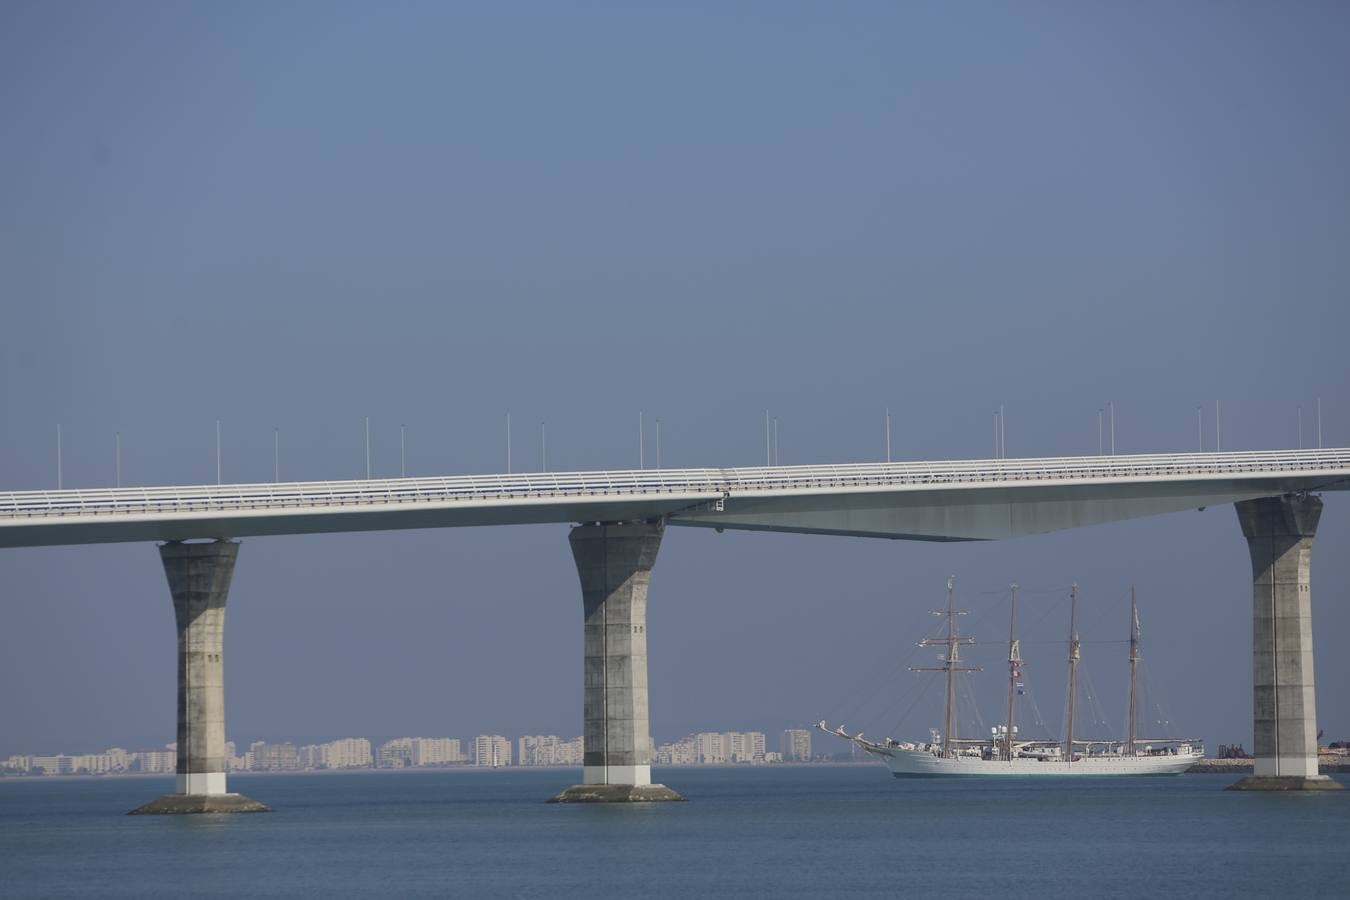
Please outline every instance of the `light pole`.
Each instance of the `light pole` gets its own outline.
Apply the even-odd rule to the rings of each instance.
[[[1116,450],[1114,412],[1114,400],[1108,402],[1109,411],[1110,439],[1110,451],[1112,456],[1115,456]]]
[[[766,467],[772,466],[771,442],[770,415],[768,408],[765,411],[765,430],[766,452]]]

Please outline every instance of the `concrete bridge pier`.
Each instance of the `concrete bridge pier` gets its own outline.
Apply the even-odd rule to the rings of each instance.
[[[226,791],[224,706],[222,650],[225,607],[239,546],[237,542],[222,539],[206,543],[169,542],[159,547],[173,601],[178,633],[177,748],[177,790],[134,810],[131,814],[266,812],[269,807],[236,793]]]
[[[1253,573],[1254,773],[1229,787],[1238,790],[1340,790],[1341,784],[1318,771],[1310,586],[1311,549],[1323,505],[1320,497],[1301,493],[1236,502],[1237,515],[1249,546]]]
[[[584,611],[584,783],[565,789],[550,802],[628,802],[684,799],[665,785],[651,783],[651,753],[648,701],[646,613],[648,584],[665,525],[658,522],[584,524],[571,529],[569,539],[582,587]]]

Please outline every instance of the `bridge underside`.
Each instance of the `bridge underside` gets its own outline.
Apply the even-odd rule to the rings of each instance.
[[[1149,484],[1145,492],[1134,484],[1102,484],[853,493],[842,504],[839,494],[769,498],[735,497],[726,500],[721,511],[698,509],[675,513],[668,524],[730,529],[838,535],[925,541],[965,541],[1006,539],[1227,504],[1252,499],[1298,492],[1309,488],[1281,478],[1280,483],[1255,484],[1251,482],[1188,482]]]
[[[385,502],[354,504],[339,507],[210,511],[147,515],[68,517],[57,521],[35,520],[0,526],[0,548],[98,543],[188,540],[331,533],[534,524],[563,524],[598,521],[654,521],[721,495],[679,496],[604,498],[588,500],[546,498],[515,501]]]

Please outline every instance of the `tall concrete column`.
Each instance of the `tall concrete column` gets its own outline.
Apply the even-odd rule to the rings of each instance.
[[[1311,548],[1323,506],[1320,497],[1299,494],[1236,502],[1237,515],[1249,546],[1253,575],[1254,774],[1230,786],[1242,790],[1285,790],[1338,789],[1342,785],[1318,772],[1310,585]]]
[[[177,790],[132,812],[136,814],[159,813],[249,812],[268,811],[266,806],[226,790],[226,774],[223,675],[223,636],[225,607],[239,546],[237,542],[222,540],[206,543],[168,542],[159,548],[174,605],[178,636],[177,743]]]
[[[554,802],[615,802],[683,799],[664,785],[650,783],[651,752],[648,704],[646,611],[649,579],[663,533],[663,522],[619,524],[590,524],[573,527],[569,539],[581,583],[584,611],[584,783],[568,789],[553,798]]]

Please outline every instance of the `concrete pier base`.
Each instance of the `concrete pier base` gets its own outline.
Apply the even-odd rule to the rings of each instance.
[[[1322,791],[1343,789],[1343,785],[1329,776],[1322,775],[1306,777],[1302,776],[1261,776],[1254,775],[1246,777],[1228,786],[1227,790],[1258,791]]]
[[[226,786],[223,675],[223,635],[225,607],[239,546],[237,542],[221,540],[207,543],[168,542],[159,548],[174,606],[178,635],[177,751],[177,791],[134,810],[133,814],[171,814],[269,811],[267,807],[239,794],[229,793]]]
[[[1254,774],[1231,786],[1235,790],[1340,790],[1340,784],[1318,772],[1310,584],[1311,550],[1323,505],[1321,498],[1303,493],[1238,502],[1234,505],[1249,547],[1253,576],[1253,670]]]
[[[237,793],[229,793],[209,795],[188,795],[176,794],[167,794],[128,813],[128,815],[161,814],[249,813],[258,812],[271,812],[270,807]]]
[[[617,784],[583,784],[570,787],[551,798],[548,803],[602,803],[625,802],[679,801],[685,801],[684,797],[662,784],[631,785]]]
[[[650,782],[651,751],[648,704],[646,606],[650,575],[663,533],[663,522],[655,522],[586,524],[572,528],[569,538],[582,589],[584,613],[583,750],[583,784],[570,788],[553,798],[555,802],[638,802],[682,799],[675,791]]]

